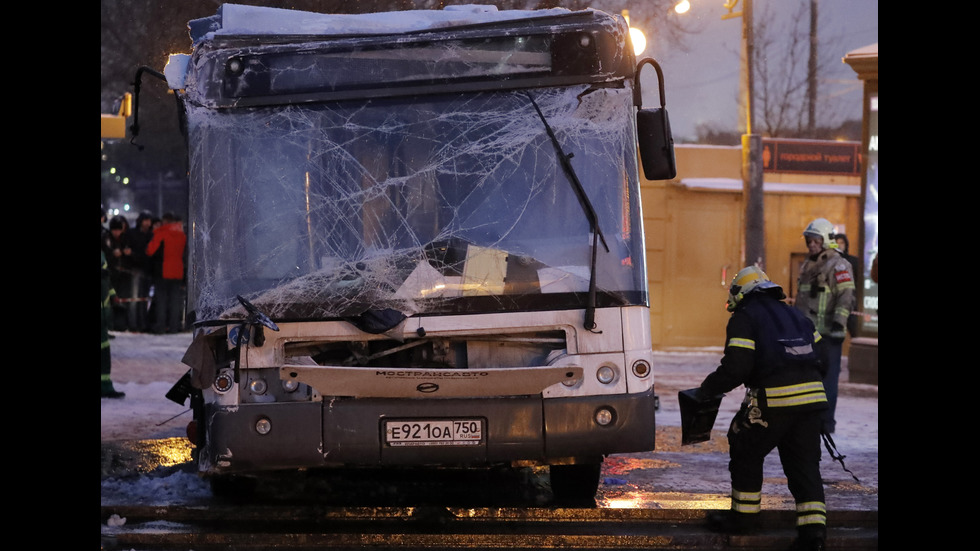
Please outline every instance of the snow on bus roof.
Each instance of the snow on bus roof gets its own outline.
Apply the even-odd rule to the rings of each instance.
[[[189,21],[191,38],[195,44],[200,40],[215,35],[364,35],[400,33],[527,18],[568,14],[570,10],[563,8],[556,8],[540,10],[498,10],[496,6],[475,4],[448,6],[441,10],[414,10],[360,14],[325,14],[295,10],[233,4],[223,4],[215,16]]]
[[[248,36],[290,35],[295,36],[358,36],[408,33],[430,29],[449,28],[530,18],[551,17],[574,13],[566,8],[557,8],[534,10],[500,10],[494,5],[471,4],[447,6],[441,10],[412,10],[357,14],[327,14],[287,9],[235,4],[222,4],[215,15],[188,21],[189,32],[194,48],[203,40],[223,35]],[[163,72],[171,89],[183,89],[190,58],[189,54],[171,54]],[[582,12],[594,12],[590,7]]]

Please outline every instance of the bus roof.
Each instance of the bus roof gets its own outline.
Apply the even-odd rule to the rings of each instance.
[[[195,45],[203,39],[220,35],[249,36],[299,35],[318,36],[359,36],[404,33],[475,25],[520,19],[558,16],[573,13],[564,7],[540,10],[498,10],[494,5],[470,5],[448,6],[441,10],[415,10],[359,14],[325,14],[294,10],[234,4],[223,4],[214,16],[193,20],[188,23],[192,40]]]

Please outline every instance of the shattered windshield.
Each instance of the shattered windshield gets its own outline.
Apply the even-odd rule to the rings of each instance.
[[[555,132],[594,208],[608,248],[598,245],[596,279],[600,305],[646,304],[646,284],[636,178],[632,91],[627,88],[576,86],[521,91],[478,92],[218,110],[188,105],[191,189],[191,264],[188,290],[198,321],[228,316],[241,294],[275,320],[330,319],[390,308],[408,315],[583,308],[589,286],[593,239],[588,217],[528,96],[529,92]]]

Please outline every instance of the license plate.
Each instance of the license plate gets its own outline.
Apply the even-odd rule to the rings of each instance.
[[[385,437],[388,445],[393,446],[456,446],[479,445],[483,439],[483,427],[482,420],[477,418],[461,418],[459,419],[410,419],[388,420],[384,422]]]

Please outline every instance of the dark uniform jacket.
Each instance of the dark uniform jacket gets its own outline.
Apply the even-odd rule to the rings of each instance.
[[[709,396],[728,392],[740,385],[744,385],[760,408],[824,409],[828,405],[822,381],[825,369],[818,360],[813,345],[820,337],[811,321],[800,312],[763,291],[756,291],[744,297],[733,313],[727,326],[727,337],[724,356],[719,367],[703,381],[700,389]]]

